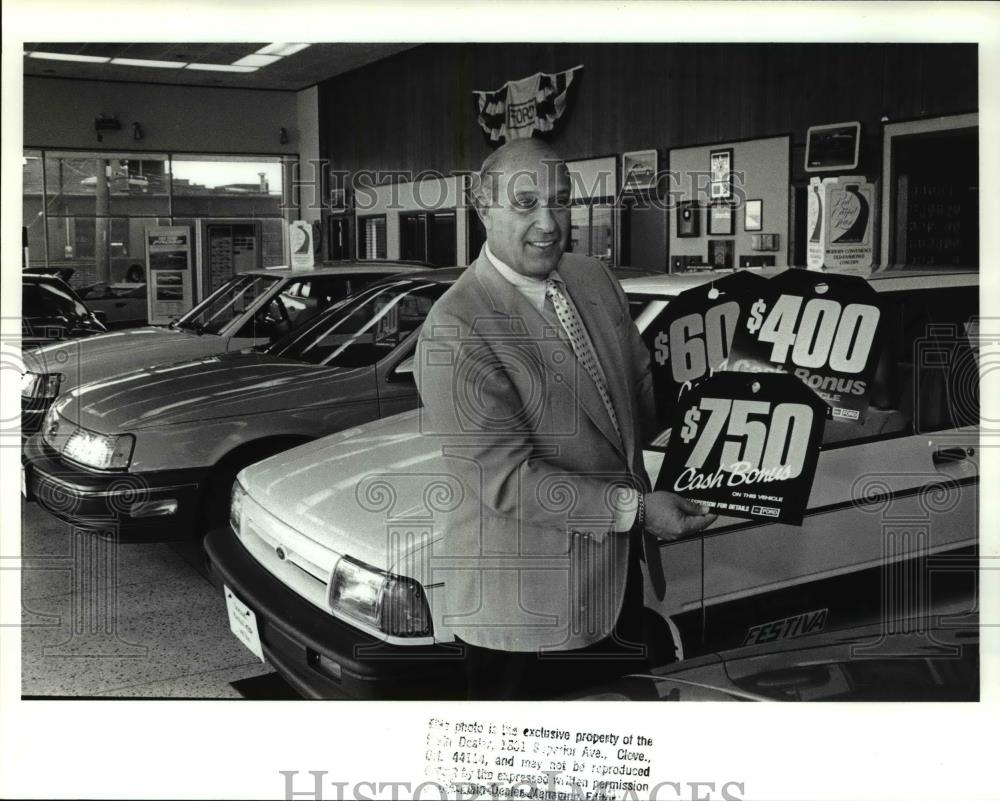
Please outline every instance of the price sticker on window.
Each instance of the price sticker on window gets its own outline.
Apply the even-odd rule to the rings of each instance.
[[[783,371],[795,375],[828,403],[833,420],[860,423],[864,420],[881,351],[881,310],[877,293],[862,277],[791,269],[769,280],[763,292],[746,307],[735,334],[727,369],[739,371]]]
[[[748,519],[765,520],[800,525],[811,491],[826,418],[826,404],[796,377],[778,373],[755,375],[721,371],[681,396],[674,414],[656,489],[672,492],[706,505],[719,514]]]
[[[643,337],[651,352],[653,381],[662,420],[667,421],[681,391],[723,367],[728,359],[737,325],[745,308],[757,298],[767,282],[762,276],[746,271],[739,271],[682,292],[673,299],[662,313],[646,328]]]

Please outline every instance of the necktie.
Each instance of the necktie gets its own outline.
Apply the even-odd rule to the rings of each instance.
[[[612,404],[605,379],[599,367],[592,346],[575,309],[570,303],[555,280],[549,278],[546,282],[546,296],[552,303],[557,317],[570,343],[578,362],[592,379],[617,433],[621,441],[621,432],[618,419]]]

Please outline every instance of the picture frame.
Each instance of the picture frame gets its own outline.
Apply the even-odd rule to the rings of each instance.
[[[677,208],[677,212],[676,229],[678,238],[686,238],[699,237],[701,233],[700,229],[701,211],[700,203],[697,201],[680,201]]]
[[[854,170],[859,164],[861,126],[860,121],[809,126],[806,136],[805,169],[808,172],[829,172]]]
[[[763,201],[760,199],[753,199],[745,201],[744,212],[744,230],[747,232],[761,231],[763,228]]]
[[[734,240],[728,239],[708,240],[708,261],[713,269],[732,269],[734,262]]]
[[[770,234],[755,234],[751,234],[751,251],[776,251],[779,249],[780,235],[772,233]]]
[[[712,201],[721,200],[731,200],[732,194],[733,148],[712,150],[709,152],[710,196]]]
[[[707,231],[710,236],[730,236],[735,235],[734,206],[727,202],[718,202],[710,205],[709,210]]]
[[[628,152],[622,155],[622,181],[624,188],[628,191],[651,189],[655,186],[656,180],[658,155],[656,149]]]

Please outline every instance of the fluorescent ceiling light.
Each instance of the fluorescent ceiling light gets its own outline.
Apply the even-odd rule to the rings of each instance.
[[[239,59],[233,62],[233,66],[241,66],[262,67],[267,66],[281,60],[282,56],[271,55],[252,54]]]
[[[266,55],[289,56],[301,51],[309,46],[309,44],[298,43],[273,43],[260,48],[256,53]]]
[[[232,72],[247,73],[256,71],[259,67],[251,66],[241,66],[230,64],[217,64],[191,63],[186,65],[186,68],[190,69],[223,72]]]
[[[127,66],[175,69],[186,67],[186,62],[167,61],[129,58],[119,58],[110,59],[112,64]]]
[[[103,57],[55,52],[34,51],[26,54],[33,58],[63,61],[67,61],[91,63],[107,63],[111,59],[108,57]]]

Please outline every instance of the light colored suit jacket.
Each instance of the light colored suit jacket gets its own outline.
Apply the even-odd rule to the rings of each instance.
[[[593,382],[578,363],[557,321],[538,312],[481,253],[477,261],[434,305],[420,334],[415,375],[424,406],[420,418],[423,432],[440,438],[450,473],[459,479],[469,502],[456,504],[440,521],[443,537],[433,553],[434,582],[444,582],[445,622],[463,641],[484,647],[513,651],[577,649],[610,635],[623,601],[629,549],[628,532],[614,532],[615,506],[623,486],[650,488],[642,459],[642,443],[654,433],[655,416],[648,353],[631,318],[626,298],[616,279],[598,260],[565,254],[557,269],[589,335],[602,368],[623,436],[619,437]]]

